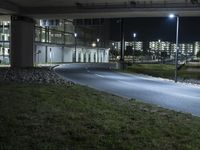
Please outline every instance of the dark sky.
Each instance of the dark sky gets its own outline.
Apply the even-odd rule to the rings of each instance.
[[[135,32],[137,33],[137,40],[146,41],[158,40],[159,39],[173,42],[175,41],[176,31],[176,19],[171,19],[166,17],[164,18],[125,18],[125,40],[128,41],[133,39],[132,37],[132,33]],[[200,41],[200,17],[193,17],[187,18],[181,17],[180,20],[179,41],[180,42],[187,42]],[[117,23],[117,19],[112,19],[111,24],[111,39],[114,40],[120,40],[120,23]]]

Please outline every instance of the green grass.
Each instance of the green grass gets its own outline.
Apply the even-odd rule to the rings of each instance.
[[[175,69],[174,65],[160,64],[133,64],[132,66],[128,66],[125,70],[126,72],[133,73],[138,73],[145,74],[157,77],[161,77],[165,78],[174,79],[174,75]],[[178,78],[187,79],[195,79],[200,80],[200,72],[190,71],[186,70],[190,68],[200,69],[200,66],[198,65],[191,65],[187,64],[180,68],[180,70],[178,70]]]
[[[126,70],[125,71],[137,73],[140,73],[150,75],[157,77],[160,77],[173,79],[174,77],[174,67],[173,65],[157,64],[133,64],[132,66],[128,66]]]
[[[173,111],[167,110],[146,104],[133,100],[129,100],[109,94],[103,92],[99,92],[89,88],[77,85],[69,87],[65,86],[45,85],[30,84],[32,85],[9,83],[0,83],[0,150],[77,150],[90,149],[109,150],[113,149],[126,150],[178,150],[198,150],[200,146],[200,119],[191,115],[179,113]]]

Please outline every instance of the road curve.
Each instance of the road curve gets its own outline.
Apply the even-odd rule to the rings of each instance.
[[[88,86],[95,89],[108,92],[114,94],[125,97],[138,99],[144,102],[155,104],[162,107],[179,111],[194,114],[192,115],[200,116],[200,86],[182,83],[175,83],[172,81],[148,76],[131,74],[125,73],[116,72],[108,69],[99,69],[83,67],[81,68],[68,64],[64,65],[61,65],[55,68],[55,71],[60,75],[67,79],[69,79],[77,83]]]

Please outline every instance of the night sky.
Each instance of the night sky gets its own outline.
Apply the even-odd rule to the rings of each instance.
[[[132,35],[133,31],[137,33],[137,40],[145,41],[149,41],[161,39],[161,40],[174,42],[175,41],[176,29],[176,19],[171,19],[166,17],[164,18],[125,18],[125,39],[126,41],[130,41],[133,39]],[[181,17],[180,20],[179,41],[180,42],[187,42],[200,41],[200,17],[195,17],[185,18]],[[118,41],[120,40],[120,23],[118,23],[117,19],[112,19],[111,24],[111,40]]]

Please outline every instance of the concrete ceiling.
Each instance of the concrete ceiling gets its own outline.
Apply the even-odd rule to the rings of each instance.
[[[147,0],[135,0],[137,1],[131,0],[94,0],[96,1],[92,0],[4,0],[6,1],[17,5],[21,7],[42,7],[59,6],[76,6],[77,3],[84,4],[104,4],[109,3],[113,4],[128,3],[133,2],[144,3],[144,1],[147,3],[164,3],[164,2],[165,1],[165,3],[181,3],[185,3],[185,0]]]
[[[134,0],[94,0],[36,0],[0,0],[0,14],[11,14],[27,16],[35,18],[107,18],[130,17],[156,17],[165,16],[170,13],[175,13],[181,16],[200,16],[200,0]]]

